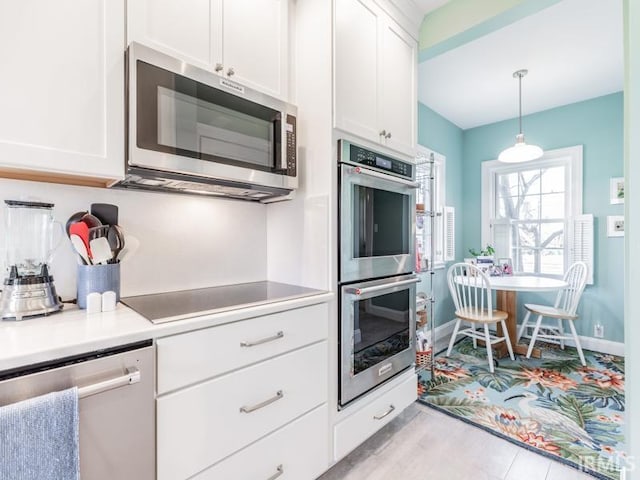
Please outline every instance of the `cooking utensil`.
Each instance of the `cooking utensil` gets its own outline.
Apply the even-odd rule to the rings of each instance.
[[[92,215],[96,217],[105,225],[118,225],[118,206],[111,204],[95,203],[91,205],[90,210]]]
[[[98,227],[102,225],[102,222],[96,217],[89,213],[85,213],[81,219],[81,221],[85,223],[89,228]]]
[[[90,247],[89,230],[88,226],[84,222],[80,221],[75,223],[71,224],[69,229],[70,235],[77,235],[82,241],[85,247],[87,254],[90,259],[92,258],[92,252]]]
[[[91,257],[92,262],[94,265],[98,264],[102,265],[107,263],[107,261],[111,259],[113,255],[107,238],[103,237],[99,237],[94,239],[90,241]]]
[[[70,226],[74,223],[81,221],[82,217],[89,212],[85,211],[81,211],[75,213],[70,216],[66,223],[65,228],[65,229],[67,236],[70,236]]]
[[[103,237],[107,237],[108,232],[110,227],[109,225],[100,225],[102,226],[93,227],[89,228],[89,241],[90,241],[96,238]]]
[[[70,234],[69,238],[70,238],[72,245],[76,251],[82,259],[85,265],[91,265],[91,264],[85,244],[79,236],[75,234]]]
[[[136,252],[140,245],[140,241],[136,237],[129,235],[125,235],[124,237],[126,245],[123,249],[119,254],[117,258],[118,261],[121,262],[133,255]]]
[[[125,237],[123,232],[120,226],[116,225],[110,225],[108,231],[107,237],[112,253],[112,258],[108,263],[115,263],[120,253],[125,247]]]

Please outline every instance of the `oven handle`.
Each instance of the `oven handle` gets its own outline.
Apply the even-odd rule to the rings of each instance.
[[[421,282],[420,278],[416,278],[390,283],[368,287],[361,288],[357,288],[353,287],[345,288],[345,292],[351,294],[358,296],[389,289],[390,288],[417,283]]]
[[[376,178],[382,179],[396,183],[404,185],[410,188],[415,189],[419,188],[422,185],[418,182],[415,182],[375,171],[360,167],[352,167],[349,173],[362,174]]]

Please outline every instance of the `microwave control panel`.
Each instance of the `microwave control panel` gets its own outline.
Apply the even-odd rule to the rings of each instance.
[[[297,173],[297,159],[296,136],[296,117],[292,115],[287,114],[286,119],[286,140],[287,176],[291,176],[295,177]]]
[[[363,165],[393,174],[393,175],[412,180],[414,173],[413,168],[415,167],[410,163],[399,160],[349,143],[348,154],[347,161]]]

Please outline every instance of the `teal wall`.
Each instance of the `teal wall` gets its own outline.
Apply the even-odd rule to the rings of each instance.
[[[575,324],[579,334],[593,337],[593,325],[599,321],[605,326],[605,339],[620,342],[624,342],[623,309],[623,277],[624,267],[623,238],[608,238],[606,232],[606,215],[623,215],[623,205],[610,205],[609,200],[609,178],[623,176],[623,95],[621,92],[529,115],[523,118],[523,129],[528,143],[536,144],[547,150],[583,144],[583,212],[595,215],[595,248],[594,285],[586,288],[579,310],[580,320]],[[462,136],[462,154],[464,169],[462,175],[462,209],[465,221],[461,237],[464,251],[471,247],[479,247],[481,238],[481,161],[496,159],[501,150],[513,144],[518,129],[517,118],[466,130]],[[528,302],[553,301],[553,295],[520,295],[518,300]]]
[[[455,207],[456,221],[456,244],[455,249],[456,257],[460,259],[464,256],[463,251],[463,227],[462,212],[463,198],[462,194],[463,178],[462,157],[463,131],[458,127],[423,104],[418,103],[418,143],[445,156],[446,160],[445,172],[446,178],[446,205]],[[437,269],[434,277],[435,313],[436,325],[440,325],[455,318],[453,304],[446,283],[446,269]],[[418,291],[428,292],[429,287],[429,280],[428,275],[422,274],[422,281],[418,286]]]

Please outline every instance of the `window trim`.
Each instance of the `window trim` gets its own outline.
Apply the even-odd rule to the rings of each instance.
[[[436,211],[441,214],[437,217],[432,235],[437,233],[436,240],[436,249],[438,245],[442,253],[439,260],[434,261],[433,266],[433,270],[444,269],[446,265],[445,257],[444,244],[445,227],[444,220],[444,208],[446,205],[446,156],[422,145],[418,144],[416,150],[415,160],[416,165],[423,163],[419,159],[424,159],[428,160],[432,152],[434,156],[434,162],[436,169],[435,184],[436,196],[435,200],[436,206]]]
[[[546,151],[540,159],[515,164],[501,162],[497,160],[483,161],[481,167],[481,245],[489,244],[491,238],[490,223],[494,219],[493,215],[496,206],[495,175],[517,170],[529,168],[542,168],[546,166],[566,165],[568,173],[565,178],[565,191],[570,192],[568,199],[567,217],[565,221],[568,225],[572,218],[583,214],[583,145],[574,146]],[[570,229],[566,229],[565,245],[571,245],[572,239]]]

